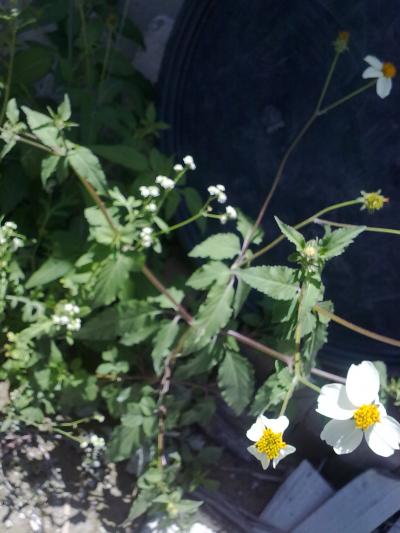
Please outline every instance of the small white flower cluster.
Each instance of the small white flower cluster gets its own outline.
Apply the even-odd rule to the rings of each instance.
[[[21,238],[16,235],[17,228],[17,224],[11,221],[7,221],[0,229],[0,245],[9,245],[13,253],[20,248],[24,246],[24,242]]]
[[[106,444],[104,438],[98,436],[94,434],[93,434],[88,438],[90,439],[84,440],[80,443],[80,447],[83,449],[87,448],[90,444],[93,448],[98,449],[102,449],[104,448]]]
[[[160,195],[160,191],[158,187],[156,186],[140,186],[139,189],[140,193],[143,198],[147,198],[152,197],[154,198],[159,196]]]
[[[207,190],[211,197],[216,199],[219,203],[223,204],[227,201],[227,197],[225,193],[225,188],[223,185],[219,184],[215,186],[209,186]]]
[[[192,156],[190,155],[186,155],[183,159],[184,166],[181,164],[175,164],[173,168],[176,172],[182,172],[185,168],[185,167],[193,171],[196,170],[196,165]]]
[[[235,208],[229,205],[227,206],[226,207],[226,212],[221,216],[220,220],[221,224],[225,224],[228,220],[236,220],[237,218],[237,212]]]
[[[175,187],[175,183],[174,180],[171,179],[166,176],[160,175],[156,177],[156,183],[160,185],[161,187],[162,188],[166,190],[171,190]]]
[[[77,316],[80,312],[80,308],[76,304],[72,303],[66,303],[57,305],[57,313],[52,315],[52,320],[54,325],[60,327],[66,327],[67,331],[79,331],[81,327],[81,319]]]
[[[140,233],[141,243],[143,247],[148,248],[151,246],[152,242],[152,237],[153,229],[150,227],[143,227]]]
[[[335,453],[340,455],[353,452],[361,443],[364,437],[371,451],[385,458],[391,456],[395,451],[400,449],[400,423],[388,414],[379,399],[380,381],[379,371],[371,361],[364,361],[357,365],[352,364],[348,371],[345,384],[335,383],[324,385],[320,391],[316,412],[331,419],[325,426],[320,436],[322,440],[332,447]],[[295,451],[294,447],[285,443],[282,436],[289,423],[287,417],[281,416],[276,419],[269,419],[261,414],[245,435],[255,443],[248,447],[248,451],[260,461],[265,470],[272,460],[274,468],[282,458]]]

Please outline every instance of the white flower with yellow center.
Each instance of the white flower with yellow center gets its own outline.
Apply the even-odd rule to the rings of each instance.
[[[372,451],[381,456],[387,457],[393,454],[395,450],[399,450],[400,440],[400,424],[393,418],[387,415],[384,407],[379,401],[380,378],[376,367],[370,361],[364,361],[357,365],[352,364],[348,371],[345,385],[334,383],[322,387],[318,400],[317,412],[332,419],[326,425],[321,434],[321,439],[331,445],[337,454],[346,454],[355,450],[360,444],[364,435],[368,445]]]
[[[370,66],[363,72],[362,76],[364,79],[373,78],[377,78],[376,89],[378,96],[385,98],[390,94],[392,87],[392,80],[396,75],[397,70],[394,64],[389,62],[382,62],[374,56],[368,55],[364,59]]]
[[[285,443],[282,438],[283,433],[290,423],[286,416],[281,416],[276,419],[269,419],[260,414],[255,422],[246,433],[247,438],[255,443],[247,448],[250,453],[260,461],[264,470],[267,469],[272,460],[274,469],[282,458],[296,451],[294,447]]]

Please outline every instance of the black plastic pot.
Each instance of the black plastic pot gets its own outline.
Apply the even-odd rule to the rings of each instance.
[[[222,183],[227,187],[230,205],[238,206],[251,216],[255,216],[270,186],[279,161],[290,142],[310,115],[316,103],[333,55],[332,43],[340,29],[351,31],[350,50],[341,57],[326,99],[327,104],[362,85],[363,57],[368,54],[399,63],[400,12],[398,0],[309,1],[287,0],[187,0],[177,21],[165,55],[160,83],[160,108],[162,119],[171,124],[171,129],[162,138],[162,150],[181,156],[190,152],[194,157],[199,169],[190,177],[197,189],[205,189],[209,184]],[[277,215],[288,224],[294,224],[329,204],[357,197],[362,189],[369,191],[381,188],[391,201],[388,207],[372,216],[353,207],[333,214],[330,219],[343,222],[400,228],[400,88],[395,77],[393,92],[382,101],[372,89],[318,120],[292,155],[264,222],[267,240],[279,234],[272,215]],[[393,337],[400,337],[399,319],[400,289],[400,242],[398,237],[370,233],[362,235],[345,255],[332,261],[325,271],[326,296],[334,300],[337,313],[362,326]],[[365,338],[332,324],[329,342],[322,354],[331,367],[339,367],[350,360],[381,359],[395,366],[400,362],[400,350]],[[283,264],[291,250],[290,244],[282,244],[263,259],[271,264]],[[201,237],[194,226],[182,233],[182,239],[189,249]],[[308,229],[308,235],[322,231],[317,226]]]

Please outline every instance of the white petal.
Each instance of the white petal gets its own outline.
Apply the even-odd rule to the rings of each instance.
[[[246,434],[247,438],[255,442],[259,440],[261,437],[263,433],[265,425],[264,424],[262,419],[266,417],[259,416],[256,421],[249,429]]]
[[[383,64],[379,59],[374,56],[370,55],[367,55],[364,59],[368,64],[376,69],[381,70],[383,65]]]
[[[290,445],[286,445],[285,447],[280,450],[279,455],[277,458],[273,459],[273,468],[277,468],[276,467],[282,459],[296,451],[295,447]]]
[[[289,425],[289,421],[287,417],[285,416],[281,416],[276,419],[268,419],[265,417],[263,417],[265,426],[270,429],[275,433],[283,433],[288,426]]]
[[[265,470],[269,467],[270,461],[265,453],[262,453],[258,451],[256,447],[253,445],[247,448],[247,449],[254,457],[260,461],[263,469]]]
[[[390,442],[391,438],[390,431],[387,430],[387,426],[381,422],[378,422],[366,430],[365,435],[367,443],[371,450],[378,455],[385,457],[391,456],[394,452],[394,448]]]
[[[383,76],[383,72],[380,70],[378,70],[373,67],[368,67],[362,74],[362,78],[366,79],[369,78],[380,78]]]
[[[336,453],[340,455],[350,453],[358,447],[362,440],[362,436],[363,434],[361,430],[355,427],[353,420],[332,420],[327,423],[322,432],[320,437],[327,442],[327,444],[331,445]]]
[[[364,361],[357,365],[351,365],[348,371],[346,382],[346,393],[351,403],[358,407],[365,404],[369,404],[378,401],[378,396],[380,384],[379,374],[375,366],[369,361]]]
[[[339,420],[346,420],[351,418],[356,408],[349,400],[346,393],[346,388],[343,384],[332,383],[334,384],[324,385],[321,390],[318,400],[318,406],[316,411],[324,416]]]
[[[387,97],[390,93],[392,88],[392,82],[391,78],[383,77],[382,77],[378,79],[376,87],[377,93],[382,99]]]
[[[381,422],[375,425],[380,426],[376,429],[379,433],[389,445],[395,449],[400,449],[400,424],[393,418],[389,416],[381,417]]]

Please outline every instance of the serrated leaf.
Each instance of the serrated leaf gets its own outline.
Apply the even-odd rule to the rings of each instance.
[[[231,274],[230,270],[224,263],[220,262],[211,262],[204,265],[194,272],[191,277],[187,280],[186,285],[198,290],[204,289],[208,287],[213,283],[222,284],[226,285],[229,280]]]
[[[81,329],[76,334],[76,338],[84,340],[96,340],[98,341],[115,340],[119,334],[118,325],[118,312],[116,306],[105,309],[89,319],[85,321]]]
[[[122,345],[130,346],[141,343],[156,332],[159,328],[159,323],[155,319],[159,313],[155,308],[145,301],[137,300],[130,300],[122,302],[118,305],[118,332],[121,337],[120,341]]]
[[[96,190],[99,193],[104,194],[106,190],[106,178],[98,159],[88,148],[71,143],[67,143],[68,147],[67,161],[72,168],[81,179],[87,179]]]
[[[107,455],[110,461],[117,462],[130,458],[135,450],[140,446],[140,440],[141,432],[138,430],[133,432],[132,428],[120,425],[113,430],[107,451]]]
[[[356,237],[366,229],[365,225],[349,228],[341,228],[329,233],[322,239],[320,251],[321,257],[326,260],[336,257],[342,254],[349,245],[353,242]]]
[[[286,237],[289,241],[293,243],[298,251],[301,251],[305,244],[305,240],[302,234],[294,228],[282,222],[279,218],[275,216],[275,219],[281,231]]]
[[[176,369],[174,374],[177,379],[185,379],[205,373],[215,366],[216,362],[214,351],[207,346],[203,349],[197,352],[185,360],[185,362],[179,364]]]
[[[123,289],[129,278],[129,274],[134,268],[135,263],[133,258],[125,256],[121,254],[111,255],[103,262],[98,273],[94,291],[93,298],[95,305],[107,305],[111,303],[117,298],[119,291]]]
[[[154,347],[151,355],[153,360],[153,364],[155,371],[159,376],[163,367],[163,362],[165,358],[169,353],[173,344],[174,343],[179,331],[179,324],[176,320],[172,320],[163,325],[159,330],[155,338]]]
[[[227,259],[231,259],[240,253],[240,242],[238,236],[232,233],[221,233],[219,234],[215,234],[196,246],[189,254],[190,257],[210,258],[216,260]]]
[[[29,289],[49,283],[65,275],[68,271],[72,269],[73,265],[70,261],[53,257],[49,257],[39,268],[39,269],[34,272],[28,280],[26,284],[26,288]]]
[[[239,415],[250,401],[254,388],[254,371],[248,360],[237,352],[231,351],[227,351],[223,360],[218,369],[218,384],[222,395],[227,404]]]
[[[52,120],[49,116],[33,110],[25,106],[21,106],[26,116],[28,124],[32,132],[42,143],[51,148],[59,150],[59,131],[54,125]]]
[[[259,267],[253,267],[242,270],[235,271],[235,274],[242,279],[251,287],[263,293],[276,300],[290,300],[296,297],[298,293],[299,286],[295,279],[295,270],[287,267],[279,266],[261,266]]]
[[[95,145],[91,147],[97,155],[111,162],[137,172],[142,172],[148,169],[148,163],[146,157],[133,147],[124,145]]]
[[[232,303],[234,295],[234,290],[231,284],[227,286],[219,285],[214,285],[208,294],[206,301],[200,308],[195,320],[186,339],[185,347],[187,353],[194,350],[198,350],[204,347],[220,330],[226,326],[232,314]]]
[[[283,402],[283,401],[292,381],[292,375],[287,367],[281,368],[276,364],[276,372],[270,376],[258,390],[251,408],[251,414],[257,416],[277,405]]]

